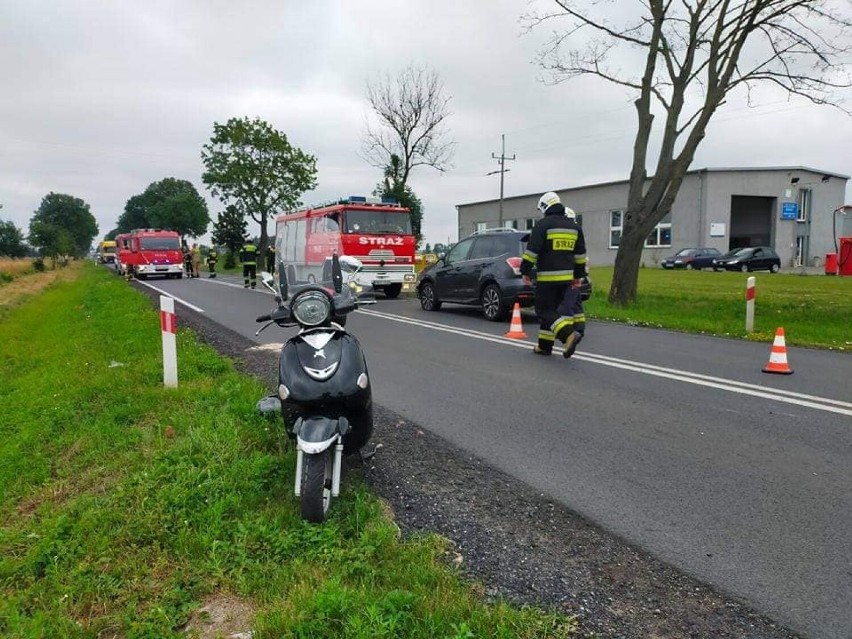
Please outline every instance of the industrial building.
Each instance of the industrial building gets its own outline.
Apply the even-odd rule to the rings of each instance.
[[[852,213],[845,213],[843,207],[848,176],[806,167],[769,167],[765,168],[706,168],[688,171],[670,212],[647,238],[642,259],[646,267],[656,266],[665,257],[684,247],[714,247],[724,253],[734,248],[763,245],[773,247],[781,259],[782,267],[820,266],[828,253],[835,252],[836,237],[852,236]],[[543,191],[556,190],[564,204],[574,210],[584,231],[590,262],[596,265],[613,265],[618,247],[628,198],[628,180],[567,188],[544,183],[540,192],[506,198],[457,205],[459,239],[481,229],[504,226],[529,230],[539,217],[536,205]]]

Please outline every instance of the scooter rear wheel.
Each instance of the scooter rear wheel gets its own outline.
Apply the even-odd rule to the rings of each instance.
[[[301,516],[306,520],[315,523],[320,523],[324,521],[331,502],[332,474],[333,461],[331,448],[320,453],[311,455],[305,454],[303,459],[300,495]]]

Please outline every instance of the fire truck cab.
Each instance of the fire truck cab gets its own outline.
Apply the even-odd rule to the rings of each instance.
[[[400,206],[395,200],[350,196],[322,206],[281,215],[276,218],[276,252],[280,277],[287,277],[290,282],[310,282],[325,281],[324,267],[328,270],[327,258],[334,253],[356,257],[364,265],[354,280],[359,284],[383,291],[388,298],[395,298],[403,291],[413,290],[416,278],[414,261],[416,241],[412,231],[409,209]]]
[[[168,278],[182,278],[184,273],[183,260],[179,233],[175,231],[160,229],[137,229],[125,234],[121,234],[116,237],[117,249],[116,268],[120,274],[132,275],[140,279],[145,279],[150,276],[162,276]]]

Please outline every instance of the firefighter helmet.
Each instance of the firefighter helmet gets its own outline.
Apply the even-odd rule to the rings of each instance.
[[[538,210],[543,214],[553,205],[562,203],[559,197],[555,192],[548,192],[541,196],[537,206]]]

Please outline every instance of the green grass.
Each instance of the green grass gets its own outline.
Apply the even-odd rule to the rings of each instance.
[[[842,277],[810,276],[788,273],[771,274],[767,272],[744,273],[701,271],[670,271],[657,268],[639,269],[638,303],[626,308],[615,307],[606,302],[614,270],[610,267],[594,267],[590,269],[595,292],[585,306],[587,316],[594,319],[618,321],[638,325],[771,342],[778,326],[785,328],[787,345],[793,345],[852,351],[852,278]],[[745,289],[748,276],[756,277],[755,330],[749,335],[745,329]]]
[[[56,282],[39,295],[4,312],[0,329],[0,635],[4,637],[177,637],[201,601],[211,593],[235,594],[255,608],[254,637],[450,637],[566,637],[574,631],[574,620],[543,611],[485,602],[477,585],[464,583],[446,564],[447,542],[433,535],[404,541],[381,503],[353,476],[349,477],[326,525],[316,526],[301,522],[292,492],[294,461],[292,450],[283,451],[278,425],[255,414],[255,402],[266,390],[181,328],[178,334],[180,388],[163,389],[159,320],[149,301],[106,270],[87,263],[76,280]]]

